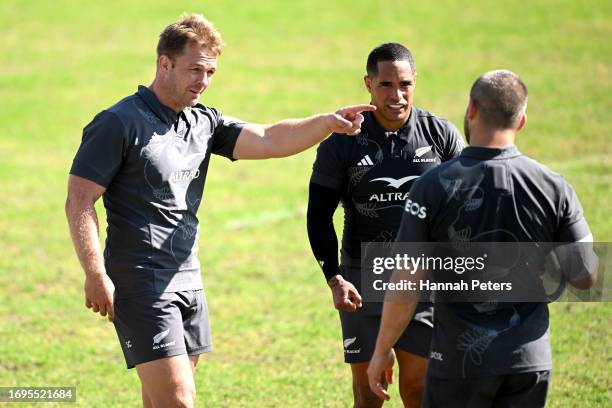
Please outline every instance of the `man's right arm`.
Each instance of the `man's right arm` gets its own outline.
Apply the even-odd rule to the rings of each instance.
[[[98,312],[103,316],[108,315],[109,320],[114,319],[113,299],[114,287],[105,270],[103,258],[100,247],[98,235],[98,222],[94,204],[104,192],[105,188],[87,179],[70,174],[68,184],[68,192],[65,209],[71,236],[77,255],[86,275],[85,284],[85,303],[88,308],[92,308],[94,312]]]
[[[337,310],[348,311],[354,311],[361,306],[361,298],[356,288],[342,277],[338,262],[338,242],[333,223],[333,215],[340,201],[340,191],[311,182],[309,189],[309,198],[307,216],[307,226],[309,239],[312,250],[324,274],[329,287],[332,291],[334,305]]]
[[[343,107],[334,113],[321,114],[301,119],[287,119],[271,125],[263,125],[249,124],[244,126],[240,132],[233,151],[233,158],[238,159],[261,159],[281,157],[286,157],[300,152],[320,142],[331,134],[336,133],[355,135],[359,133],[361,124],[364,119],[361,113],[365,111],[374,111],[377,107],[367,104]]]

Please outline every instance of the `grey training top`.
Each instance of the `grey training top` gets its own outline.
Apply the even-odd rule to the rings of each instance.
[[[420,207],[422,212],[404,212],[397,242],[448,242],[461,245],[467,242],[577,242],[591,234],[583,215],[583,210],[573,189],[561,176],[522,154],[513,146],[501,149],[476,147],[466,147],[460,156],[432,170],[415,182],[410,192],[411,205]],[[546,303],[436,303],[429,373],[436,378],[469,378],[546,370],[551,368],[552,360],[550,348],[548,308]]]
[[[84,128],[82,142],[74,160],[70,173],[92,181],[106,188],[103,198],[108,222],[106,245],[104,253],[106,269],[115,286],[117,297],[125,297],[202,288],[199,262],[197,258],[199,225],[196,214],[201,201],[211,152],[231,159],[236,141],[244,123],[225,117],[218,111],[200,104],[177,113],[161,103],[150,89],[140,85],[138,91],[99,114]]]

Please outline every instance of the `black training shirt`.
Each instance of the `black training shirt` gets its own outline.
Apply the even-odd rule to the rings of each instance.
[[[583,210],[573,189],[561,176],[522,154],[513,146],[501,149],[476,147],[466,147],[458,158],[443,164],[429,172],[414,183],[410,192],[411,211],[405,211],[397,238],[398,242],[448,242],[460,246],[470,242],[576,242],[590,235],[590,230],[583,216]],[[551,369],[548,310],[546,303],[436,303],[429,373],[437,378],[469,378],[545,370]]]
[[[395,238],[402,214],[402,209],[412,183],[424,172],[458,155],[463,147],[463,138],[453,123],[413,106],[408,122],[396,132],[388,132],[379,125],[371,112],[365,112],[361,133],[355,137],[342,134],[334,134],[319,146],[310,182],[342,191],[341,201],[344,207],[344,226],[341,253],[343,266],[360,266],[361,242],[392,242]]]
[[[211,152],[230,158],[243,123],[226,117],[217,110],[198,104],[177,113],[161,103],[150,89],[140,85],[138,91],[99,114],[84,128],[82,142],[74,160],[70,173],[90,180],[106,188],[103,198],[108,222],[106,245],[104,253],[106,269],[116,288],[117,296],[131,296],[202,288],[199,262],[197,258],[199,225],[196,214],[201,201]]]

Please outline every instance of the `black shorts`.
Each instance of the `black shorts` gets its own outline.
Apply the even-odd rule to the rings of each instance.
[[[364,312],[363,308],[353,312],[339,312],[341,321],[344,352],[344,359],[346,363],[360,363],[370,361],[374,351],[381,319],[381,315],[372,315]],[[425,323],[413,319],[396,343],[394,347],[412,354],[428,358],[429,354],[433,328]]]
[[[463,379],[443,379],[427,376],[424,394],[423,408],[462,408],[466,407],[475,408],[511,408],[515,407],[524,408],[539,408],[545,406],[548,388],[550,383],[550,370],[531,372],[488,377]]]
[[[132,368],[138,364],[163,358],[183,354],[196,355],[212,351],[212,346],[207,304],[203,290],[190,290],[192,291],[171,292],[131,298],[119,298],[115,300],[114,308],[115,312],[114,324],[128,368]]]

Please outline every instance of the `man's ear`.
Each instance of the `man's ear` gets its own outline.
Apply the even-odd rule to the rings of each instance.
[[[527,120],[527,114],[525,113],[523,113],[516,131],[518,132],[519,131],[523,129],[526,124]]]
[[[471,120],[473,120],[476,116],[478,112],[478,105],[476,101],[472,99],[470,99],[468,105],[466,116]]]
[[[369,75],[365,75],[364,78],[364,83],[367,90],[371,95],[372,90],[371,89],[372,85],[372,81]]]
[[[172,61],[167,55],[163,54],[159,57],[158,62],[158,70],[161,72],[168,72],[172,66]]]

